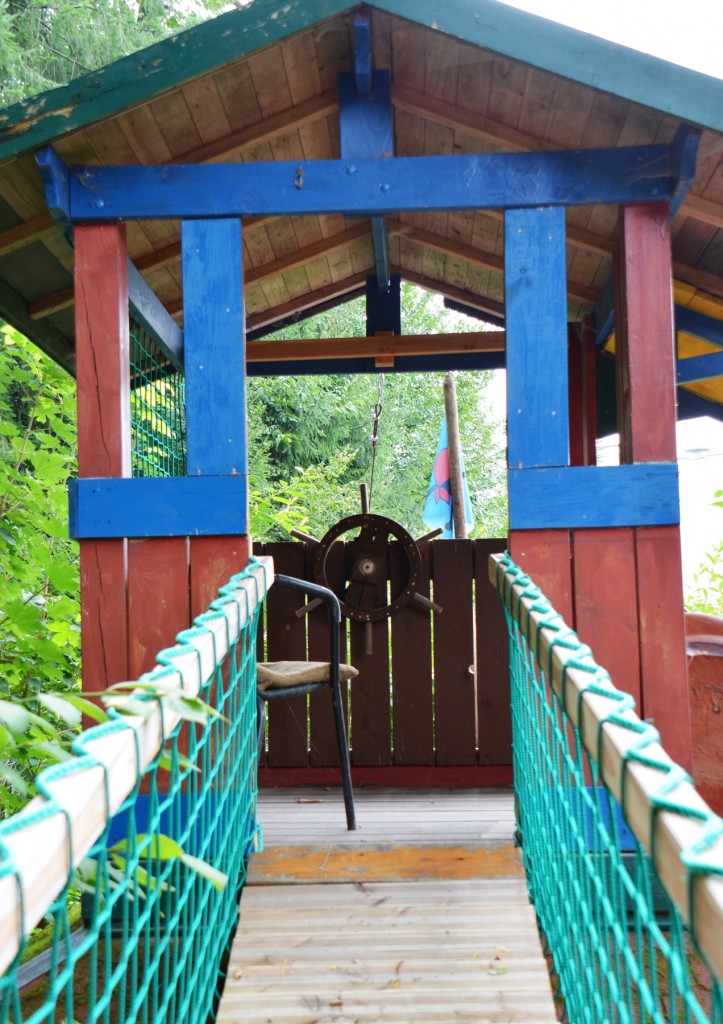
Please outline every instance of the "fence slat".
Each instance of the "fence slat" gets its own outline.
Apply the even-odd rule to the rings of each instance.
[[[433,690],[431,659],[431,613],[415,604],[403,606],[391,619],[393,708],[394,764],[430,765],[434,763]],[[407,565],[401,545],[396,543],[390,546],[391,582],[392,594],[396,594],[407,577]],[[417,593],[429,597],[429,544],[423,544],[420,549],[422,565]]]
[[[478,756],[480,764],[510,764],[512,759],[511,715],[510,700],[509,651],[504,611],[495,591],[489,582],[488,560],[491,554],[504,552],[507,541],[503,539],[483,539],[474,541],[476,657],[478,725]]]
[[[477,760],[475,729],[475,709],[474,676],[469,670],[473,662],[472,588],[473,572],[473,541],[467,540],[433,541],[432,546],[433,599],[443,607],[443,612],[434,618],[435,725],[436,763],[442,765],[476,764]]]
[[[350,641],[351,661],[361,674],[353,681],[351,691],[351,742],[354,765],[389,765],[391,761],[390,683],[389,676],[389,619],[385,618],[372,623],[372,639],[373,651],[371,655],[365,653],[365,623],[352,620],[350,624]],[[380,605],[387,605],[388,568],[379,584],[378,601]],[[355,542],[346,545],[347,568],[351,567],[354,556]]]
[[[312,766],[338,766],[340,762],[331,697],[328,691],[310,694],[310,762]],[[326,608],[320,607],[311,612],[308,618],[309,656],[312,660],[329,661],[329,629]],[[331,546],[326,561],[326,582],[335,593],[341,594],[344,588],[345,546],[341,541]],[[347,659],[346,619],[342,619],[339,656],[344,663]],[[314,549],[310,548],[307,553],[307,579],[314,579],[313,567]],[[348,730],[348,684],[342,683],[342,689]]]
[[[305,695],[287,700],[270,701],[267,706],[268,720],[268,763],[270,767],[308,766],[307,703]],[[306,629],[304,620],[295,615],[295,611],[304,601],[303,594],[274,586],[269,593],[266,618],[267,630],[267,660],[306,660]],[[304,545],[284,542],[265,544],[265,553],[273,557],[276,572],[303,578],[305,567]]]

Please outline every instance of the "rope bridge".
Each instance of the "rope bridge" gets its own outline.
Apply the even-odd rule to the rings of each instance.
[[[685,773],[661,749],[658,732],[635,715],[633,698],[619,691],[531,580],[505,555],[490,558],[490,577],[503,601],[509,625],[512,686],[514,767],[518,825],[529,888],[559,981],[560,1001],[565,1017],[576,1024],[608,1022],[723,1022],[723,823],[702,801]]]
[[[126,693],[126,713],[82,734],[74,746],[74,758],[44,771],[37,782],[40,793],[23,812],[0,824],[0,982],[0,1022],[184,1022],[205,1024],[217,998],[219,973],[235,927],[246,859],[255,842],[256,771],[256,644],[259,610],[274,574],[270,558],[260,558],[232,579],[192,627],[178,635],[176,646],[158,654],[157,666]],[[29,986],[20,961],[30,935],[41,921],[52,935],[45,955],[46,980]],[[211,704],[218,714],[204,715],[196,697]]]

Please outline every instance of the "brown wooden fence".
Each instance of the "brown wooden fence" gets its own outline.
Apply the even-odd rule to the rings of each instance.
[[[495,784],[509,781],[511,756],[507,631],[502,606],[488,580],[488,556],[505,548],[504,540],[436,541],[422,546],[423,566],[419,592],[441,605],[443,612],[431,615],[418,605],[407,605],[390,618],[373,623],[373,654],[365,654],[365,624],[343,620],[341,652],[360,672],[349,688],[350,741],[355,781],[389,784]],[[328,770],[338,764],[330,695],[325,692],[269,704],[268,758],[260,773],[261,785],[335,781],[338,774]],[[266,660],[328,660],[328,628],[323,607],[299,618],[295,611],[304,603],[298,593],[271,587],[266,605],[259,647]],[[255,551],[273,556],[276,572],[312,580],[313,549],[300,542],[256,544]],[[341,594],[352,545],[337,542],[330,551],[327,563],[328,582]],[[404,568],[398,543],[388,546],[388,576],[393,594]]]

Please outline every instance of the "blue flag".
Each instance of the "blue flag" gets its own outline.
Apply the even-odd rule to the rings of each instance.
[[[443,416],[436,454],[422,516],[425,524],[431,529],[442,527],[441,539],[454,539],[453,507],[449,466],[449,454],[446,417]],[[474,522],[463,459],[461,457],[465,514],[465,519],[468,531],[472,529]]]

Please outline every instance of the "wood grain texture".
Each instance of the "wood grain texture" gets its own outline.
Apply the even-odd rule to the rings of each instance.
[[[113,683],[127,680],[129,676],[128,650],[127,587],[127,569],[126,540],[84,541],[80,543],[81,627],[81,652],[83,689],[95,692],[106,688]]]
[[[509,541],[510,554],[513,559],[533,580],[540,588],[558,613],[569,623],[574,622],[573,588],[571,559],[572,555],[570,532],[566,530],[535,530],[533,531],[511,531]]]
[[[450,843],[432,846],[385,844],[376,844],[360,848],[344,847],[275,846],[262,852],[251,854],[246,885],[291,884],[296,882],[321,883],[348,881],[360,883],[431,879],[461,879],[503,877],[525,878],[520,849],[511,845],[483,847]]]
[[[689,771],[691,767],[691,745],[687,674],[680,537],[679,527],[661,527],[638,528],[635,535],[637,570],[637,588],[642,686],[642,711],[645,719],[651,719],[660,732],[662,743],[671,757]]]
[[[237,537],[196,537],[190,539],[190,578],[191,612],[192,618],[204,612],[211,601],[217,597],[219,588],[227,583],[231,576],[241,571],[248,563],[251,552],[251,543],[248,535]]]
[[[413,602],[399,609],[391,619],[393,729],[394,764],[434,764],[433,693],[431,637],[431,613]],[[392,596],[399,592],[407,577],[408,565],[400,546],[396,544],[390,548],[391,571],[390,575]],[[428,543],[420,545],[421,569],[416,592],[429,598],[430,551]]]
[[[338,766],[340,761],[331,695],[330,691],[309,694],[310,762],[311,766]],[[330,656],[330,639],[328,617],[325,608],[319,607],[308,616],[308,647],[310,660],[328,661]],[[344,544],[334,544],[329,552],[325,565],[326,584],[338,595],[344,590]],[[347,621],[343,618],[340,627],[340,655],[342,662],[347,662]],[[341,686],[348,735],[348,684],[342,682]],[[306,551],[307,564],[307,578],[313,578],[313,559],[314,551],[311,547]],[[278,571],[285,571],[280,568],[282,563],[280,558]]]
[[[177,634],[191,624],[190,609],[188,540],[184,538],[154,538],[128,541],[128,618],[129,640],[129,678],[134,679],[153,668],[157,651],[172,645]]]
[[[431,544],[434,601],[444,608],[441,614],[435,613],[434,628],[435,728],[436,764],[441,765],[456,765],[473,764],[477,761],[474,675],[469,671],[474,662],[472,605],[473,557],[473,542],[466,540],[435,541]]]
[[[568,328],[569,413],[570,419],[570,466],[590,466],[596,464],[596,407],[595,348],[594,333],[590,327],[575,325]]]
[[[677,464],[665,463],[649,463],[597,466],[541,467],[508,470],[508,482],[511,530],[520,530],[566,528],[640,526],[678,523],[680,519]]]
[[[351,1019],[355,1021],[435,1022],[467,1018],[482,1023],[510,1020],[552,1024],[556,1019],[546,966],[524,880],[496,878],[458,881],[434,880],[387,883],[278,886],[248,886],[242,900],[239,926],[232,948],[226,984],[217,1019],[222,1024],[243,1020],[252,1022]],[[332,890],[333,903],[325,899],[321,889]]]
[[[383,618],[371,624],[372,644],[372,654],[366,654],[366,623],[350,620],[350,660],[360,673],[351,686],[351,744],[353,765],[389,765],[392,760],[392,750],[389,663],[389,619]],[[378,601],[382,607],[386,603],[387,581],[390,573],[386,562],[383,576],[378,585]],[[347,543],[347,575],[353,562],[355,542]]]
[[[309,762],[307,734],[307,696],[303,695],[286,700],[272,701],[267,705],[268,725],[268,747],[267,758],[269,766],[307,766]],[[304,594],[276,586],[271,589],[266,602],[267,661],[287,660],[306,661],[306,624],[304,619],[296,616],[295,612],[304,602]],[[305,566],[305,553],[303,544],[283,544],[284,572],[291,576],[303,578]],[[277,547],[276,543],[265,543],[264,554],[274,557],[276,570],[280,571],[275,558]]]
[[[184,330],[188,475],[246,474],[247,450],[244,402],[245,398],[244,316],[242,284],[241,227],[237,219],[184,222],[182,234],[184,306]]]
[[[359,786],[380,787],[396,786],[453,788],[458,789],[503,786],[512,784],[512,765],[480,765],[476,764],[459,766],[439,765],[398,765],[356,766],[353,772],[354,783]],[[280,787],[311,785],[339,786],[339,773],[337,768],[309,767],[302,774],[299,769],[264,768],[259,770],[259,787],[273,789]]]
[[[662,203],[623,207],[620,214],[619,247],[616,262],[616,358],[618,402],[618,424],[621,437],[621,461],[632,463],[676,461],[675,410],[675,337],[673,313],[670,234],[668,206]]]
[[[631,529],[574,530],[572,538],[575,608],[573,625],[581,640],[590,646],[597,662],[606,669],[617,687],[632,695],[641,712],[640,662],[635,532]]]
[[[508,466],[515,469],[539,466],[567,466],[569,459],[566,272],[565,259],[565,223],[563,209],[508,210],[505,215],[505,289],[507,345],[508,403]]]
[[[465,154],[373,159],[351,163],[345,160],[307,162],[300,165],[295,161],[177,166],[171,179],[162,167],[93,167],[93,194],[83,184],[84,167],[73,167],[70,178],[71,218],[91,222],[107,221],[109,209],[115,218],[130,219],[174,218],[203,220],[260,214],[276,216],[326,214],[383,215],[409,211],[424,211],[427,230],[444,229],[447,209],[474,210],[488,208],[533,208],[662,201],[672,196],[670,147],[653,145],[545,153]],[[440,221],[429,222],[427,211],[440,213]]]
[[[78,436],[78,472],[80,477],[121,477],[130,475],[130,382],[127,255],[124,226],[119,225],[78,226],[75,231],[76,343],[76,360]]]
[[[509,648],[506,622],[503,607],[488,579],[488,562],[490,554],[504,551],[507,545],[504,539],[474,541],[476,675],[478,734],[478,757],[480,764],[511,764],[512,754],[509,661]]]
[[[130,415],[127,256],[124,226],[102,225],[75,229],[76,335],[76,360],[78,427],[78,471],[80,476],[122,477],[130,475]],[[96,691],[128,678],[127,563],[125,539],[82,542],[80,553],[83,689]]]

